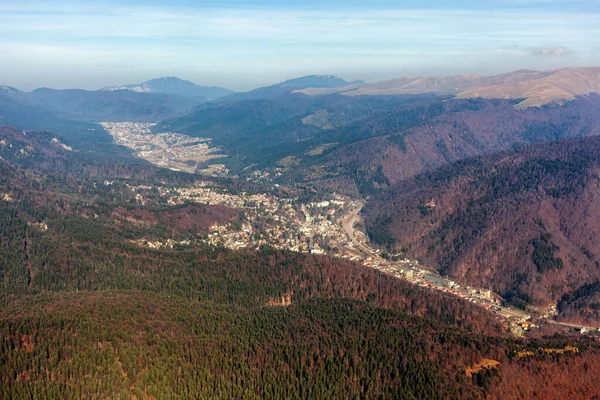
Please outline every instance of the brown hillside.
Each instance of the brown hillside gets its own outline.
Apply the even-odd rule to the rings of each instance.
[[[378,168],[391,184],[411,177],[424,171],[431,170],[462,159],[507,150],[528,144],[587,136],[600,135],[600,117],[598,111],[600,104],[600,96],[594,95],[561,106],[538,108],[516,109],[509,101],[470,100],[471,106],[461,104],[459,108],[453,100],[444,103],[445,110],[440,116],[418,123],[412,127],[398,130],[392,134],[375,136],[385,122],[380,119],[363,122],[359,129],[366,136],[371,133],[374,137],[350,143],[325,154],[318,162],[331,171],[341,174],[353,171],[364,171],[367,180],[371,181]],[[373,193],[363,191],[364,196]]]
[[[568,68],[556,70],[549,73],[532,75],[526,80],[514,82],[504,82],[493,85],[472,88],[459,94],[458,98],[470,98],[477,97],[492,98],[525,99],[518,105],[522,107],[539,106],[556,101],[565,101],[574,99],[577,95],[586,95],[600,92],[600,67],[592,68]]]
[[[587,68],[566,68],[548,71],[541,71],[521,70],[493,76],[467,75],[423,77],[404,77],[370,84],[354,85],[339,88],[310,88],[298,91],[308,95],[321,95],[337,93],[350,96],[367,95],[396,95],[429,93],[446,94],[456,94],[458,98],[474,98],[523,99],[519,106],[524,107],[539,106],[557,101],[565,101],[572,100],[577,96],[593,93],[600,93],[600,67],[591,67]]]
[[[320,95],[336,93],[353,96],[364,95],[396,95],[430,93],[447,94],[456,94],[474,87],[512,83],[530,80],[545,74],[545,72],[540,72],[528,70],[519,70],[495,76],[486,76],[471,74],[450,76],[414,77],[404,77],[368,84],[352,85],[344,87],[332,88],[310,88],[297,91],[308,95]]]
[[[600,255],[600,227],[597,222],[600,218],[600,137],[531,146],[506,153],[462,161],[399,183],[390,191],[373,199],[366,209],[367,228],[372,239],[395,250],[404,250],[408,257],[421,259],[428,265],[465,283],[489,287],[516,303],[522,302],[542,304],[558,300],[563,294],[600,279],[599,265]]]

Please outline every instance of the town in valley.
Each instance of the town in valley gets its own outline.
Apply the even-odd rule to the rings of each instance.
[[[192,186],[168,187],[131,186],[139,203],[144,206],[150,193],[158,194],[163,203],[174,206],[190,203],[225,206],[242,211],[240,222],[235,224],[213,225],[207,234],[198,234],[197,243],[222,246],[232,249],[258,249],[262,246],[270,246],[279,249],[321,255],[325,254],[354,261],[423,287],[444,292],[477,304],[495,314],[509,325],[513,334],[520,336],[537,325],[547,323],[559,324],[551,319],[556,313],[556,305],[551,305],[543,309],[533,307],[526,311],[507,306],[501,297],[489,289],[471,287],[441,276],[435,271],[422,265],[416,260],[408,260],[373,247],[364,232],[357,228],[364,202],[337,194],[326,194],[318,201],[302,202],[296,197],[289,197],[273,194],[277,191],[260,193],[230,193],[226,187],[207,180],[196,183]],[[141,157],[159,166],[195,173],[203,173],[195,166],[184,167],[189,160],[199,163],[218,156],[218,149],[210,148],[210,138],[199,139],[176,133],[151,133],[152,124],[134,123],[103,123],[104,127],[111,133],[117,142],[131,148]],[[162,243],[150,240],[139,240],[140,245],[152,248],[171,247],[175,245],[190,245],[190,241]],[[581,327],[562,324],[583,332],[597,331],[596,327]],[[256,173],[256,181],[269,182],[264,173]],[[222,175],[227,173],[224,166],[216,166]],[[115,183],[106,181],[107,185]]]

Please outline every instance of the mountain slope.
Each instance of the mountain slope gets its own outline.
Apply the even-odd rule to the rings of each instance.
[[[253,100],[200,106],[188,115],[163,121],[157,126],[157,130],[177,131],[193,136],[210,137],[229,154],[237,154],[235,159],[225,160],[233,170],[240,174],[247,166],[254,165],[261,169],[276,169],[281,161],[293,157],[297,168],[285,172],[284,179],[317,182],[327,179],[334,183],[332,189],[350,193],[356,193],[356,186],[366,196],[397,181],[460,159],[509,149],[533,143],[600,134],[598,110],[600,106],[600,96],[595,95],[579,98],[561,106],[537,108],[514,108],[516,101],[479,99],[450,99],[433,95],[382,96],[359,96],[355,97],[335,95],[317,97],[290,95],[283,95],[275,100]]]
[[[67,122],[124,121],[154,121],[182,114],[198,104],[199,100],[158,93],[140,93],[126,90],[112,91],[89,91],[76,89],[66,90],[60,90],[44,88],[37,89],[31,92],[23,92],[7,87],[1,87],[0,92],[0,121],[5,124],[18,125],[28,125],[28,129],[48,129],[52,127],[43,124],[61,121]]]
[[[411,94],[434,93],[445,95],[450,94],[457,94],[474,87],[487,86],[528,81],[548,73],[528,70],[519,70],[495,76],[469,75],[418,77],[403,77],[374,83],[362,84],[352,84],[347,86],[335,88],[309,88],[297,91],[309,95],[321,95],[335,93],[351,96],[366,95],[394,95]]]
[[[469,99],[458,99],[419,104],[411,109],[403,108],[369,118],[351,126],[339,128],[339,138],[354,138],[346,144],[341,139],[335,140],[339,145],[310,160],[312,164],[309,168],[319,168],[327,174],[320,174],[329,178],[352,176],[365,196],[374,193],[379,187],[371,182],[387,180],[391,184],[418,174],[464,158],[497,152],[533,143],[586,136],[600,135],[598,110],[600,106],[600,96],[594,95],[561,106],[538,108],[516,109],[513,102],[501,100]]]
[[[26,132],[10,127],[6,127],[0,126],[0,158],[13,164],[24,165],[38,165],[44,162],[47,158],[58,157],[65,157],[67,151],[72,151],[71,147],[62,142],[58,136],[50,132]]]
[[[163,121],[155,127],[155,131],[175,131],[198,137],[209,137],[229,154],[237,154],[236,160],[229,160],[231,168],[239,172],[245,167],[253,164],[263,168],[274,168],[281,159],[291,156],[301,158],[308,152],[332,142],[346,141],[344,127],[365,119],[372,118],[395,109],[416,108],[419,104],[435,102],[434,96],[387,96],[352,98],[341,96],[310,97],[286,94],[276,99],[248,100],[231,103],[221,103],[201,105],[187,115]]]
[[[280,398],[332,395],[345,398],[365,393],[381,396],[443,398],[463,391],[480,398],[486,393],[463,374],[464,369],[482,356],[458,342],[479,343],[469,328],[495,334],[497,327],[492,317],[466,302],[447,307],[441,294],[431,294],[347,261],[271,250],[236,252],[220,248],[190,246],[156,249],[140,246],[138,239],[152,237],[156,240],[196,236],[198,231],[166,222],[177,207],[135,206],[135,192],[120,182],[105,184],[101,175],[91,179],[84,173],[74,179],[60,172],[21,169],[2,160],[0,176],[0,221],[2,228],[0,288],[0,357],[11,361],[0,366],[0,398],[22,398],[26,392],[42,392],[51,397],[107,397]],[[460,360],[448,366],[432,360],[454,352],[464,346]],[[434,339],[447,330],[435,319],[453,321],[444,345]],[[417,349],[436,346],[427,358]],[[285,307],[275,306],[288,296],[292,304]],[[381,375],[381,367],[399,372]],[[162,222],[145,224],[144,216]]]
[[[574,99],[578,96],[594,93],[600,93],[600,67],[593,68],[566,68],[533,75],[529,79],[518,82],[502,82],[492,86],[485,85],[467,90],[459,94],[458,98],[471,98],[475,97],[524,99],[517,105],[521,107],[539,106],[556,101],[562,102]]]
[[[364,81],[356,81],[348,82],[339,77],[331,75],[309,75],[284,81],[273,86],[288,87],[295,90],[307,88],[333,88],[357,84],[364,84]]]
[[[581,139],[535,145],[504,153],[461,161],[398,183],[390,190],[375,197],[365,209],[367,229],[372,240],[395,251],[404,251],[409,257],[422,259],[426,264],[465,283],[491,288],[516,304],[523,302],[545,305],[582,286],[600,279],[600,230],[596,222],[600,216],[600,136]]]
[[[99,91],[39,89],[29,93],[2,86],[0,90],[0,125],[13,126],[23,130],[52,130],[65,139],[75,149],[95,154],[102,153],[106,156],[129,157],[129,152],[112,144],[112,137],[96,122],[113,121],[153,122],[183,114],[199,103],[197,100],[164,94],[148,93],[139,93],[128,91],[103,92]]]
[[[151,93],[159,93],[185,97],[191,97],[209,100],[229,95],[235,92],[224,88],[212,86],[199,86],[189,81],[180,79],[175,77],[161,77],[163,78],[154,79],[137,84],[133,84],[120,86],[112,86],[101,89],[103,91],[110,91],[127,90],[136,92]]]
[[[137,121],[151,122],[183,113],[198,102],[181,97],[155,93],[141,93],[130,91],[88,91],[75,89],[69,90],[60,90],[41,88],[26,94],[27,98],[30,98],[42,105],[46,109],[66,116],[72,119],[91,122],[102,121]]]
[[[357,84],[363,81],[348,82],[336,76],[328,75],[310,75],[288,80],[268,86],[259,88],[246,92],[233,94],[220,99],[218,101],[235,102],[245,100],[268,99],[274,99],[290,93],[308,88],[333,88],[342,87],[353,84]]]
[[[572,100],[578,96],[594,93],[600,93],[600,67],[569,68],[547,71],[540,71],[521,70],[494,76],[465,75],[449,76],[419,77],[406,77],[369,84],[358,84],[335,88],[309,88],[296,91],[308,95],[322,95],[336,93],[352,96],[365,95],[389,95],[431,93],[444,94],[453,94],[460,98],[475,98],[479,97],[488,98],[521,100],[517,105],[521,107],[539,106],[557,101],[562,102]]]

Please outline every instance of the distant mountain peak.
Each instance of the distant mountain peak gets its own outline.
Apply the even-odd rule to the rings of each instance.
[[[300,77],[294,78],[270,85],[271,86],[260,87],[250,91],[241,93],[236,93],[219,100],[219,101],[232,102],[254,99],[271,99],[310,88],[319,89],[331,89],[344,86],[360,84],[365,82],[359,81],[348,82],[338,76],[332,75],[318,75],[314,74]]]
[[[332,88],[365,82],[359,81],[349,82],[335,75],[308,75],[301,77],[290,79],[274,85],[272,86],[281,87],[289,87],[295,90],[305,89],[310,87],[317,88]]]
[[[146,81],[139,84],[133,84],[118,86],[105,87],[100,91],[108,91],[127,90],[136,92],[151,93],[159,93],[187,97],[191,97],[209,99],[213,99],[225,96],[235,92],[221,87],[209,86],[199,86],[190,81],[171,76],[167,76]]]

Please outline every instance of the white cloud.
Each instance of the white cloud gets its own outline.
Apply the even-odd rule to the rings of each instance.
[[[564,47],[560,46],[562,47],[544,47],[534,48],[531,52],[532,55],[547,56],[564,56],[571,55],[572,53],[568,48]]]

